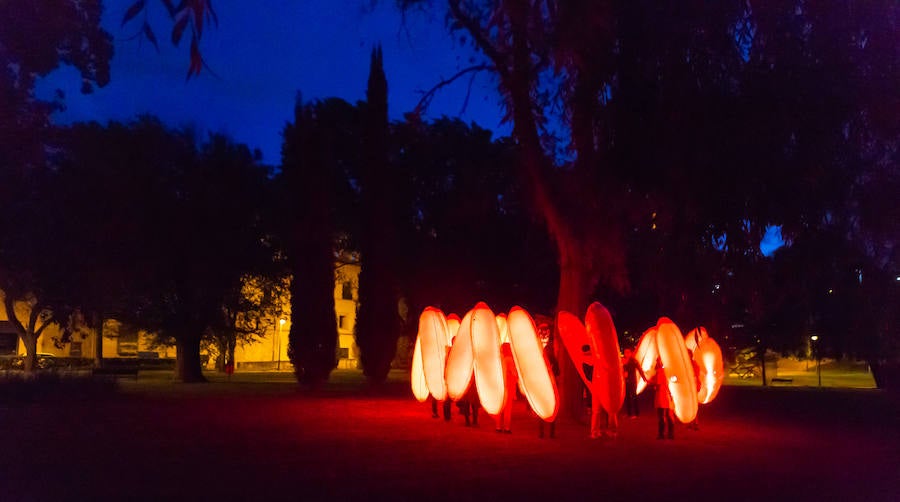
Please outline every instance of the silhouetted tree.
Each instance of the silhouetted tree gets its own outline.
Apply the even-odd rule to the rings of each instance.
[[[35,81],[63,64],[73,65],[80,73],[83,81],[82,92],[90,93],[94,85],[103,86],[109,81],[109,61],[112,55],[111,36],[100,27],[100,4],[62,0],[38,3],[20,0],[0,4],[0,67],[0,90],[4,104],[0,109],[0,207],[0,225],[5,229],[0,241],[0,286],[10,319],[26,348],[25,369],[30,372],[34,366],[37,338],[47,325],[66,321],[66,313],[52,311],[44,287],[54,283],[53,272],[59,271],[56,262],[44,259],[46,249],[53,246],[53,236],[58,227],[48,212],[43,199],[51,174],[45,162],[46,145],[51,131],[49,114],[63,106],[63,95],[58,91],[53,102],[39,100],[34,93]],[[26,319],[18,319],[13,307],[21,304]]]
[[[335,223],[337,185],[344,179],[339,174],[352,159],[354,148],[358,143],[359,122],[356,108],[341,100],[335,99],[303,105],[298,95],[293,122],[285,127],[282,154],[281,195],[285,209],[281,236],[291,277],[291,324],[288,353],[299,382],[314,385],[327,380],[336,363],[337,326],[334,309]]]
[[[364,107],[363,145],[364,157],[359,169],[361,190],[360,237],[361,270],[359,280],[359,302],[356,335],[364,373],[370,381],[380,383],[385,380],[396,351],[399,323],[397,304],[399,297],[399,286],[395,272],[397,215],[392,213],[392,192],[397,181],[394,168],[388,160],[389,132],[388,124],[387,83],[383,67],[383,56],[380,46],[372,50],[366,100]]]

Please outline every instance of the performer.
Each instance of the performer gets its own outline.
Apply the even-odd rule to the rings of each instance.
[[[638,374],[646,383],[647,378],[635,357],[632,349],[626,347],[622,360],[625,383],[625,407],[629,418],[636,418],[639,414],[639,409],[636,390]]]
[[[513,402],[516,398],[516,394],[518,381],[518,375],[513,358],[510,343],[503,343],[501,346],[501,351],[505,373],[504,383],[506,388],[505,399],[500,413],[496,418],[496,432],[501,433],[511,434],[511,417]]]
[[[655,387],[655,392],[654,401],[658,417],[658,434],[657,439],[674,439],[674,424],[672,408],[672,397],[668,388],[668,384],[664,369],[662,364],[661,359],[657,359],[656,370],[656,375],[654,379]]]

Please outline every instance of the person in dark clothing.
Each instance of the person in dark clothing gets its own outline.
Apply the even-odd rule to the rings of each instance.
[[[559,364],[554,352],[552,335],[550,336],[543,352],[547,365],[556,380],[560,375]],[[539,438],[544,438],[545,428],[545,421],[538,417],[539,423]],[[554,420],[549,423],[549,436],[551,439],[555,437],[555,417]]]
[[[478,411],[480,406],[480,402],[477,393],[474,381],[473,381],[463,397],[457,401],[457,407],[464,418],[466,427],[472,426],[477,427],[478,425]]]
[[[668,388],[666,375],[661,360],[658,359],[656,366],[656,375],[654,379],[655,389],[654,403],[657,410],[658,420],[658,434],[657,439],[674,439],[674,423],[672,411],[672,398]]]
[[[647,383],[647,379],[631,348],[624,349],[623,366],[625,385],[625,407],[629,418],[636,418],[639,414],[636,389],[638,376]]]

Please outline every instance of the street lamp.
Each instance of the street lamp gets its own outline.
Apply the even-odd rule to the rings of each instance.
[[[286,322],[286,319],[283,318],[279,319],[276,331],[277,349],[278,357],[276,365],[276,370],[280,370],[281,350],[280,352],[281,342],[281,330],[283,326]]]
[[[819,345],[817,342],[819,337],[816,335],[810,336],[811,342],[814,342],[813,348],[816,359],[816,366],[817,372],[818,386],[821,387],[821,370]]]

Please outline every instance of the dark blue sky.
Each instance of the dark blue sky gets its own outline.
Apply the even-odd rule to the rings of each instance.
[[[171,24],[159,0],[147,1],[149,20],[160,42],[160,53],[140,37],[128,40],[140,27],[140,20],[121,28],[122,16],[133,0],[107,0],[102,24],[114,37],[115,54],[111,64],[111,83],[89,95],[80,95],[80,77],[70,67],[57,70],[38,85],[38,94],[45,97],[58,87],[65,92],[67,110],[54,116],[58,123],[88,120],[128,120],[142,113],[154,114],[170,125],[194,125],[202,129],[226,133],[235,140],[263,150],[265,163],[276,164],[280,161],[281,129],[291,117],[297,90],[308,100],[336,96],[352,102],[364,99],[370,52],[375,44],[382,43],[389,88],[389,109],[392,120],[413,109],[424,91],[468,65],[476,54],[449,34],[442,17],[429,17],[421,13],[409,13],[405,25],[392,0],[380,0],[373,8],[371,0],[267,0],[258,4],[243,2],[215,2],[220,26],[204,32],[201,44],[206,61],[219,78],[206,72],[186,83],[189,41],[187,36],[178,49],[170,43]],[[439,92],[428,111],[428,117],[454,116],[506,135],[510,126],[500,125],[502,113],[495,83],[487,74],[476,77],[466,112],[460,115],[469,79],[465,78]]]
[[[170,43],[171,24],[159,0],[147,2],[149,21],[161,43],[159,53],[142,37],[133,37],[140,27],[140,20],[121,28],[122,15],[134,0],[106,0],[103,25],[114,37],[115,54],[111,63],[111,83],[89,95],[80,94],[80,76],[71,68],[61,68],[38,83],[37,95],[49,98],[56,88],[65,91],[67,109],[53,116],[56,122],[128,120],[147,112],[174,126],[190,125],[206,131],[220,132],[263,152],[264,162],[275,165],[280,161],[281,129],[291,119],[297,90],[305,101],[336,96],[352,102],[364,99],[371,48],[382,43],[389,88],[389,111],[391,119],[399,119],[417,105],[422,93],[480,58],[469,46],[449,34],[442,17],[410,11],[405,22],[391,0],[268,0],[258,4],[243,2],[215,2],[220,26],[205,31],[201,43],[205,59],[217,76],[206,72],[186,82],[189,41],[186,36],[178,49]],[[428,110],[427,117],[453,116],[507,136],[511,126],[501,123],[502,109],[494,80],[483,73],[474,79],[466,111],[460,114],[468,88],[468,77],[440,90]],[[778,227],[771,227],[760,247],[766,255],[783,244]]]

